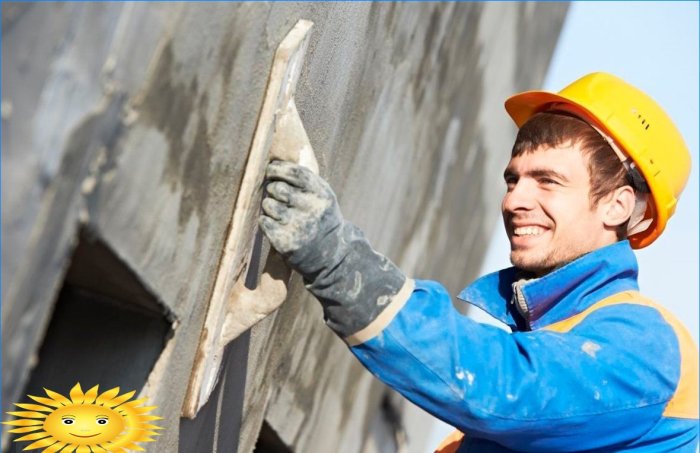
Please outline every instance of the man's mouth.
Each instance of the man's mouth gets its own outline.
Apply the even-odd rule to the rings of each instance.
[[[93,437],[98,435],[101,433],[97,433],[92,435],[79,435],[71,433],[68,433],[74,436],[84,438]]]
[[[544,233],[547,229],[537,226],[525,226],[521,227],[514,227],[513,232],[514,236],[523,237],[534,237],[539,236]]]

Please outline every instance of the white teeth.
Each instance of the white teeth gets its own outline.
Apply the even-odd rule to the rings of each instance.
[[[536,236],[540,235],[545,231],[543,228],[535,226],[529,226],[525,227],[518,227],[514,229],[514,234],[517,236]]]

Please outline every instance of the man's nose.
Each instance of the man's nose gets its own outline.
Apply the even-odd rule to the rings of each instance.
[[[514,212],[520,210],[529,210],[533,209],[535,205],[534,192],[533,188],[528,186],[527,181],[521,180],[511,185],[504,196],[502,203],[502,210],[505,212]]]

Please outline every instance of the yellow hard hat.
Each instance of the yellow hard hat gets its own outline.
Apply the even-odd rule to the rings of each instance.
[[[617,147],[632,160],[645,180],[651,194],[651,202],[647,206],[644,218],[651,220],[651,224],[643,231],[633,234],[629,238],[632,247],[638,249],[651,244],[663,231],[669,218],[673,215],[679,197],[688,180],[691,166],[690,153],[681,135],[670,118],[656,102],[643,92],[620,79],[607,73],[598,72],[587,75],[577,80],[556,94],[542,91],[532,91],[516,94],[505,101],[505,108],[519,128],[536,113],[551,110],[565,110],[587,121],[614,141],[613,148]]]

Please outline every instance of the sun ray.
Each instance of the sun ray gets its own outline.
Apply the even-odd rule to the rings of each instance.
[[[41,448],[47,447],[55,443],[56,443],[56,439],[52,436],[36,441],[35,442],[27,446],[24,450],[38,449]]]
[[[2,423],[5,424],[15,426],[24,426],[41,425],[44,423],[43,422],[39,420],[21,419],[17,419],[19,420],[15,420],[4,422]]]
[[[16,441],[29,441],[41,439],[50,436],[50,434],[44,431],[36,433],[34,433],[23,436],[16,439]]]
[[[112,408],[118,406],[127,401],[136,393],[132,391],[119,396],[114,398],[104,404],[107,408],[108,407]]]
[[[38,413],[40,412],[26,411],[11,411],[6,413],[19,417],[38,418],[46,418],[48,414]]]
[[[140,414],[144,414],[153,410],[157,408],[157,406],[140,406],[142,407],[138,407],[134,408],[136,412],[137,412]]]
[[[164,428],[157,425],[149,424],[143,424],[142,427],[143,429],[160,430],[164,429]]]
[[[34,404],[18,403],[14,403],[14,405],[22,409],[34,411],[47,412],[51,412],[54,410],[49,407]]]
[[[26,433],[36,431],[44,428],[41,426],[27,426],[29,427],[24,427],[16,428],[8,430],[9,433]]]
[[[123,403],[130,406],[135,407],[147,402],[147,399],[143,398],[145,399],[140,399],[129,401],[127,403]]]
[[[64,406],[67,406],[72,404],[72,403],[69,399],[62,395],[58,393],[45,388],[44,389],[45,393],[52,399],[57,402]]]
[[[55,453],[62,449],[66,446],[66,443],[60,442],[56,442],[56,443],[52,445],[45,449],[42,453]]]
[[[151,415],[147,415],[149,416],[142,416],[141,419],[145,421],[152,421],[164,419],[162,417]]]
[[[94,403],[97,397],[98,393],[98,385],[97,385],[87,390],[89,391],[85,392],[85,396],[84,403],[86,404],[90,404]]]
[[[51,407],[58,408],[62,407],[63,405],[59,402],[49,398],[42,397],[30,395],[27,396],[37,402],[44,404]]]
[[[85,395],[82,390],[80,383],[78,383],[69,391],[70,398],[73,404],[83,404],[85,400]]]
[[[99,405],[103,405],[107,402],[112,400],[114,397],[118,395],[120,388],[121,387],[116,387],[111,389],[110,389],[99,395],[96,400],[95,403]]]

